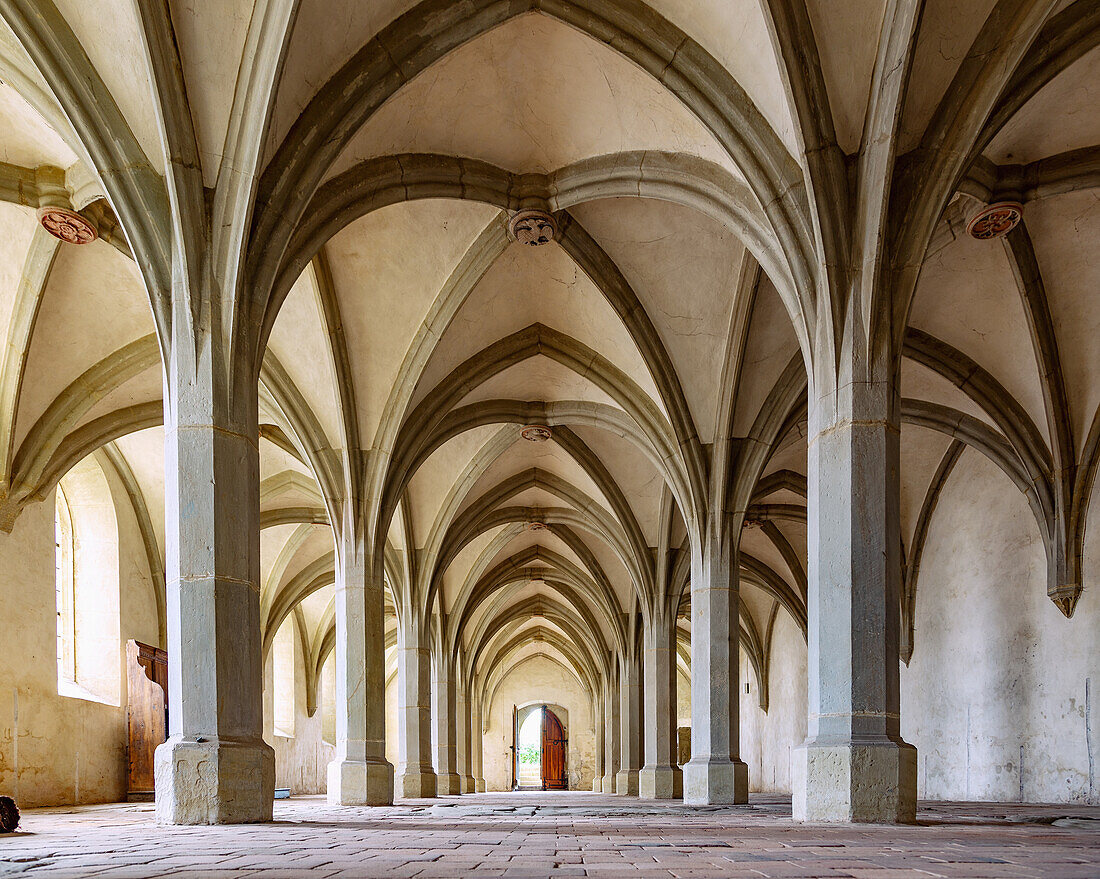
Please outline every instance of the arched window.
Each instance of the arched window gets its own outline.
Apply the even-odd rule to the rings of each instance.
[[[325,742],[335,745],[336,739],[335,654],[331,653],[322,667],[320,678],[320,697],[322,720],[322,737]]]
[[[121,704],[121,676],[119,540],[114,500],[105,473],[91,455],[73,467],[58,483],[55,498],[55,587],[57,630],[58,691],[62,695],[102,702],[116,706]]]
[[[76,684],[76,656],[74,555],[75,550],[72,517],[63,487],[59,484],[56,491],[55,504],[55,577],[58,679],[60,685],[64,683]]]
[[[273,713],[275,734],[284,737],[295,737],[295,644],[296,636],[294,616],[289,615],[276,633],[272,646],[273,674]]]

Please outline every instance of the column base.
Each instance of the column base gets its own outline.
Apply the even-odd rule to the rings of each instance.
[[[615,776],[612,774],[605,774],[601,780],[601,789],[602,793],[610,795],[615,793]]]
[[[693,758],[683,768],[684,803],[696,805],[743,804],[748,802],[748,786],[747,765],[742,761],[719,760],[714,758],[697,760]]]
[[[156,819],[159,824],[191,825],[266,822],[272,819],[275,782],[275,759],[273,749],[260,739],[247,741],[189,738],[174,735],[156,749],[154,760]]]
[[[671,765],[663,766],[644,766],[639,773],[639,797],[643,799],[677,799],[683,796],[683,775],[679,768]]]
[[[475,788],[476,792],[485,792],[487,789],[487,784],[485,778],[475,778]]]
[[[462,793],[467,794],[476,792],[476,781],[474,777],[469,775],[462,776]]]
[[[639,770],[620,770],[616,776],[616,794],[636,797],[639,796]]]
[[[436,777],[437,779],[437,794],[440,796],[456,796],[462,794],[462,778],[456,773],[438,773]]]
[[[392,805],[394,794],[394,769],[386,760],[367,761],[336,760],[329,763],[327,769],[327,794],[328,802],[333,805],[355,805],[378,806]]]
[[[593,780],[592,787],[592,791],[598,793],[602,793],[602,788],[603,780],[602,776],[595,776]]]
[[[438,788],[437,776],[431,767],[409,767],[400,769],[398,783],[399,795],[404,798],[431,798],[437,796]]]
[[[858,823],[910,824],[916,821],[917,753],[914,747],[905,742],[884,739],[858,742],[808,742],[797,749],[792,762],[793,816],[797,821]]]

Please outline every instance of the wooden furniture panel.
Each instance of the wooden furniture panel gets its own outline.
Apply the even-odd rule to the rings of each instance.
[[[154,754],[156,747],[166,740],[168,725],[167,682],[168,673],[167,651],[131,639],[127,642],[128,772],[128,791],[130,799],[151,799],[154,789]]]

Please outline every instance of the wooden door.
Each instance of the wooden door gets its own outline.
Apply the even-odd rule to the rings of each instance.
[[[567,739],[560,721],[552,711],[544,707],[541,728],[541,761],[542,785],[544,790],[565,790],[567,786],[565,774],[565,760]]]
[[[150,798],[154,790],[154,750],[167,738],[167,654],[165,650],[131,640],[127,644],[127,671],[128,761],[128,793],[134,799]]]
[[[518,790],[518,707],[513,704],[512,725],[513,742],[511,748],[511,790]]]

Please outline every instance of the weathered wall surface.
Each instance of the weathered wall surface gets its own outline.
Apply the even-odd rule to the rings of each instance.
[[[324,794],[327,789],[327,765],[336,757],[334,744],[324,739],[325,713],[320,707],[310,717],[307,710],[305,663],[301,648],[301,642],[295,630],[293,639],[294,655],[293,737],[275,733],[274,676],[273,656],[269,654],[264,666],[264,736],[276,753],[276,787],[289,788],[292,794]],[[333,699],[331,693],[325,694],[326,676],[322,674],[318,692],[318,706]]]
[[[945,487],[930,529],[918,581],[914,653],[910,666],[902,669],[902,735],[918,747],[918,793],[919,797],[1011,801],[1085,801],[1090,795],[1089,728],[1093,755],[1100,746],[1095,717],[1090,718],[1085,693],[1100,681],[1100,596],[1088,584],[1097,576],[1097,554],[1088,551],[1084,562],[1085,592],[1072,619],[1068,621],[1045,595],[1045,557],[1036,524],[1022,494],[983,455],[967,450]],[[1093,777],[1092,796],[1098,795]]]
[[[576,678],[557,663],[541,655],[525,655],[522,651],[516,654],[516,663],[504,678],[497,690],[487,717],[488,722],[483,737],[483,758],[484,776],[488,790],[508,790],[510,786],[513,706],[539,702],[554,703],[567,709],[569,715],[567,772],[570,790],[591,790],[594,772],[595,741],[594,720],[589,696]]]
[[[806,717],[807,684],[806,679],[807,649],[801,631],[788,614],[781,611],[776,619],[771,650],[770,700],[767,714],[759,706],[758,682],[751,664],[742,650],[740,656],[740,681],[741,759],[747,764],[750,790],[789,793],[791,789],[791,751],[805,740],[807,726]],[[744,691],[746,682],[750,692]]]
[[[134,516],[125,503],[118,503],[120,488],[109,475],[107,481],[116,500],[120,581],[118,596],[120,620],[117,653],[118,692],[117,705],[59,695],[56,650],[55,554],[53,494],[44,502],[27,506],[10,534],[0,535],[0,572],[3,578],[3,611],[0,615],[0,644],[4,645],[6,659],[0,667],[0,791],[16,797],[22,807],[116,801],[126,796],[126,730],[125,641],[131,638],[158,645],[156,606]]]
[[[311,718],[306,711],[306,687],[300,642],[295,634],[295,659],[294,737],[276,735],[274,720],[274,665],[272,656],[268,656],[264,669],[264,737],[276,752],[276,786],[290,788],[292,794],[327,793],[327,766],[335,757],[335,661],[331,656],[323,666],[317,696],[319,708]],[[386,757],[396,767],[398,758],[397,725],[397,690],[396,676],[388,681],[386,689]]]

